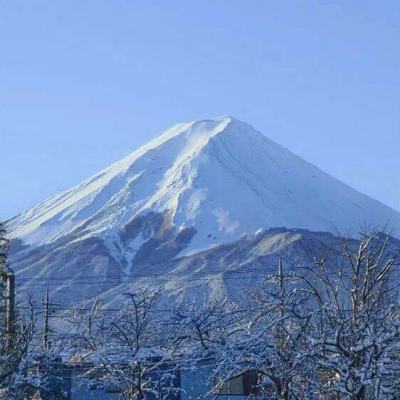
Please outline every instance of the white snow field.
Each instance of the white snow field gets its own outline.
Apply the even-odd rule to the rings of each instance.
[[[389,223],[398,234],[400,223],[399,213],[338,181],[267,138],[247,124],[229,117],[214,121],[208,120],[178,124],[138,150],[74,188],[52,197],[9,221],[7,225],[12,238],[10,263],[17,275],[20,300],[29,295],[39,301],[45,288],[51,288],[51,297],[62,302],[65,306],[90,303],[96,296],[108,305],[126,301],[124,294],[141,286],[162,287],[166,300],[171,301],[187,298],[229,298],[241,303],[249,288],[260,283],[265,274],[275,270],[278,257],[284,256],[287,268],[302,268],[309,261],[305,249],[313,248],[318,242],[335,243],[336,238],[327,232],[333,228],[355,234],[365,222],[377,228]]]
[[[258,132],[249,125],[230,117],[217,120],[204,120],[178,124],[169,129],[160,136],[76,187],[54,196],[13,218],[8,225],[12,237],[20,239],[26,244],[36,246],[50,244],[73,233],[75,241],[93,237],[101,238],[106,242],[119,242],[119,231],[135,218],[152,212],[163,214],[163,226],[173,227],[177,233],[189,227],[195,227],[195,233],[188,244],[181,249],[179,255],[193,253],[223,243],[227,243],[239,239],[242,235],[273,227],[302,228],[317,231],[326,231],[334,228],[344,231],[356,231],[364,222],[379,227],[389,223],[396,233],[400,226],[400,213],[362,194],[333,178]],[[155,233],[150,228],[142,232],[130,247],[133,252]]]

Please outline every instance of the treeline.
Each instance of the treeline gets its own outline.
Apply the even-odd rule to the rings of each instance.
[[[320,245],[308,251],[310,262],[298,275],[281,260],[276,267],[276,273],[266,276],[264,282],[249,292],[247,301],[239,305],[224,301],[185,301],[170,308],[162,300],[162,292],[142,287],[134,293],[126,293],[126,303],[118,310],[109,309],[96,300],[90,308],[72,310],[65,316],[68,328],[63,335],[52,338],[50,329],[47,333],[47,344],[43,346],[43,333],[36,329],[34,304],[29,317],[18,319],[12,344],[2,339],[0,353],[0,386],[3,398],[16,399],[59,399],[63,392],[63,370],[76,366],[81,384],[99,388],[118,388],[123,399],[163,398],[180,390],[174,378],[176,369],[193,371],[203,367],[205,360],[213,366],[209,377],[210,387],[205,396],[212,397],[225,391],[227,382],[244,373],[252,373],[252,393],[258,398],[284,400],[304,399],[361,400],[400,399],[400,325],[398,301],[399,248],[395,248],[389,235],[368,231],[357,240],[341,237],[338,243],[332,246]]]

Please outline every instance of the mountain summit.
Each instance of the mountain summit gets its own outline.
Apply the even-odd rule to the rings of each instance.
[[[253,233],[259,229],[274,227],[303,228],[325,231],[333,227],[344,230],[357,227],[366,220],[372,224],[382,225],[389,222],[396,225],[400,222],[400,215],[388,207],[359,193],[328,175],[267,138],[247,124],[230,117],[219,120],[206,120],[178,124],[169,129],[160,136],[76,187],[50,198],[13,219],[10,224],[13,236],[22,239],[28,244],[43,245],[70,234],[111,238],[117,235],[138,216],[153,215],[163,215],[164,224],[179,230],[193,227],[196,231],[189,247],[194,250],[237,239],[245,233]]]
[[[129,241],[130,227],[138,225],[138,217],[143,225],[147,214],[151,218],[138,241],[144,243],[152,234],[152,226],[161,224],[164,230],[179,232],[188,239],[187,251],[195,251],[207,248],[212,245],[229,242],[237,239],[246,233],[250,234],[260,229],[275,227],[300,228],[326,231],[333,227],[346,231],[365,222],[380,226],[389,222],[395,226],[400,225],[400,215],[393,210],[338,181],[267,138],[247,124],[230,117],[217,120],[205,120],[178,124],[169,129],[160,136],[76,187],[50,198],[13,219],[10,224],[12,236],[23,240],[26,244],[44,245],[70,235],[80,239],[93,236],[114,242]]]
[[[37,285],[50,285],[62,296],[74,302],[102,294],[107,302],[115,301],[119,294],[143,283],[157,285],[162,281],[174,297],[187,294],[221,296],[239,293],[232,278],[224,275],[234,272],[248,273],[255,268],[261,271],[274,265],[276,252],[286,251],[299,262],[300,243],[313,242],[317,237],[328,241],[326,234],[305,231],[327,231],[334,227],[340,230],[357,230],[365,221],[376,227],[389,223],[395,227],[400,227],[400,216],[397,212],[341,183],[264,136],[246,123],[229,117],[218,120],[202,120],[175,125],[160,136],[76,187],[54,196],[9,221],[8,228],[12,238],[12,265],[23,288],[20,293],[40,296]]]

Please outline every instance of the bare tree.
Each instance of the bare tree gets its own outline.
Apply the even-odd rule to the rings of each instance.
[[[163,399],[178,390],[174,381],[176,372],[175,357],[178,347],[176,342],[169,341],[165,323],[166,311],[156,309],[157,299],[160,293],[144,288],[132,293],[127,293],[127,304],[118,312],[109,312],[96,302],[89,314],[76,316],[77,330],[73,338],[73,344],[75,348],[75,361],[91,367],[86,367],[82,379],[92,385],[102,388],[116,388],[121,392],[121,396],[127,400],[145,399],[147,395],[157,399]]]
[[[17,320],[17,314],[14,305],[14,296],[13,287],[9,285],[9,280],[13,277],[13,273],[8,263],[9,241],[4,224],[0,222],[0,327],[0,388],[3,396],[11,397],[15,392],[15,384],[20,372],[21,365],[28,355],[28,350],[32,340],[33,334],[34,321],[32,312],[29,319],[26,322],[21,319]]]
[[[220,347],[225,345],[233,335],[238,334],[243,328],[240,322],[245,320],[244,315],[244,310],[240,309],[237,305],[232,304],[225,300],[220,301],[208,300],[201,302],[198,299],[192,300],[185,299],[179,306],[175,307],[172,318],[170,322],[172,328],[171,332],[175,341],[180,342],[185,351],[186,356],[190,353],[191,357],[203,358],[212,357],[219,351]]]
[[[242,327],[241,334],[223,348],[220,353],[219,362],[220,366],[217,372],[221,378],[220,387],[226,380],[246,372],[256,374],[258,382],[253,382],[255,393],[262,393],[272,399],[281,400],[312,398],[311,395],[307,396],[308,384],[306,361],[310,315],[310,310],[307,305],[308,297],[308,292],[296,285],[300,279],[293,274],[285,273],[283,264],[280,259],[277,273],[266,277],[265,284],[251,293],[253,308],[245,311],[245,325],[240,321]]]
[[[4,335],[0,339],[0,390],[11,392],[15,392],[15,386],[20,376],[22,370],[22,366],[28,355],[28,351],[33,337],[33,321],[30,322],[18,324],[18,328],[15,331],[12,347],[9,347],[4,339]]]
[[[342,237],[339,245],[314,254],[310,274],[302,278],[312,296],[315,309],[313,320],[313,332],[310,338],[313,348],[310,356],[316,364],[315,389],[322,395],[342,399],[356,400],[375,399],[392,399],[397,398],[395,383],[398,379],[398,356],[400,340],[399,318],[396,289],[396,269],[399,265],[399,248],[393,246],[391,238],[388,234],[373,232],[364,232],[359,240]]]
[[[208,398],[212,397],[219,392],[225,380],[230,378],[228,371],[229,356],[233,353],[229,350],[234,342],[242,335],[248,316],[244,309],[225,300],[202,300],[196,299],[184,299],[173,311],[172,319],[170,321],[172,340],[179,344],[180,350],[180,357],[179,364],[180,368],[194,374],[198,372],[205,379],[204,383],[209,389],[204,391],[203,397]],[[203,368],[209,368],[209,376],[205,378],[203,372]]]

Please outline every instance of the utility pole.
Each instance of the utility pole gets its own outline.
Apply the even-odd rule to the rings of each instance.
[[[276,290],[270,294],[278,301],[277,314],[280,320],[277,324],[275,333],[277,338],[278,347],[282,347],[284,343],[285,333],[283,318],[285,313],[286,302],[288,293],[287,292],[287,284],[297,280],[297,276],[293,275],[289,273],[285,273],[284,269],[284,265],[282,256],[279,256],[277,269],[277,273],[273,275],[267,276],[267,282],[270,283],[276,287]]]
[[[294,274],[284,272],[284,265],[283,260],[281,256],[279,256],[277,270],[277,274],[269,275],[265,278],[267,282],[274,285],[278,287],[278,291],[273,294],[276,298],[277,296],[281,298],[286,294],[286,288],[287,284],[298,280],[300,278]]]
[[[49,340],[49,318],[50,314],[49,305],[49,291],[47,288],[46,292],[46,296],[44,302],[43,300],[44,308],[44,318],[43,339],[43,343],[45,351],[49,350],[49,345],[50,347]]]
[[[5,281],[5,293],[4,297],[5,305],[5,332],[7,339],[7,346],[11,347],[14,336],[15,330],[15,276],[12,271],[8,271],[7,273],[2,276]]]
[[[3,306],[4,325],[4,329],[3,333],[5,338],[5,344],[7,348],[11,348],[15,330],[15,277],[13,272],[9,269],[5,271],[0,265],[0,276],[2,289],[3,289],[1,294]]]
[[[50,350],[51,346],[50,338],[49,337],[52,332],[49,321],[52,312],[51,307],[60,305],[56,303],[51,303],[50,300],[49,289],[47,289],[46,292],[45,299],[41,300],[44,307],[44,312],[43,317],[44,315],[43,336],[43,346],[46,351]]]
[[[284,285],[283,265],[283,262],[282,257],[279,257],[278,269],[279,279],[279,286],[281,294],[283,293]]]
[[[279,298],[282,303],[284,301],[285,289],[284,283],[285,277],[283,271],[283,261],[281,255],[279,258],[278,266]],[[278,345],[279,347],[283,346],[284,342],[284,331],[283,322],[279,322],[278,326],[278,330],[277,334],[278,338]],[[284,316],[284,305],[280,303],[279,310],[279,317],[281,320]]]
[[[4,313],[4,333],[6,340],[6,345],[9,349],[11,347],[15,329],[15,277],[14,273],[7,263],[9,248],[9,240],[6,236],[6,231],[3,223],[0,223],[0,280],[2,292],[1,294]]]

